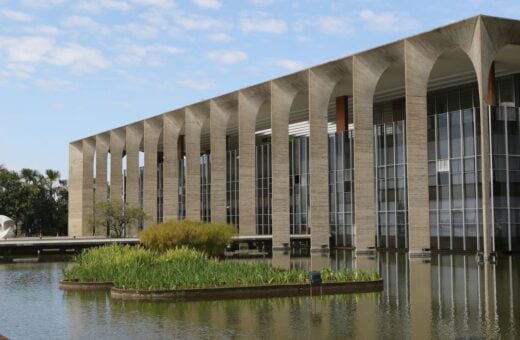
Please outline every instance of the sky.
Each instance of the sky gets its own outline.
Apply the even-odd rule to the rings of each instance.
[[[63,178],[68,178],[68,144],[72,141],[277,77],[331,60],[336,59],[472,16],[482,14],[520,19],[520,5],[519,1],[483,0],[433,1],[411,0],[396,1],[384,0],[300,0],[57,0],[0,0],[0,163],[9,169],[33,168],[42,172],[46,169],[59,170]]]

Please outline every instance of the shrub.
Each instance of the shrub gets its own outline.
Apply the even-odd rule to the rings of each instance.
[[[235,227],[229,224],[207,223],[200,221],[187,221],[189,220],[176,221],[170,220],[158,225],[149,227],[140,233],[139,237],[142,245],[147,248],[155,251],[162,252],[172,248],[184,246],[202,251],[211,256],[223,255],[226,246],[235,234]]]

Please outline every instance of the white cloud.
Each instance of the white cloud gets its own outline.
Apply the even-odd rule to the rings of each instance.
[[[209,40],[217,42],[228,42],[233,40],[232,36],[229,35],[224,33],[214,33],[212,34],[208,34],[208,36],[207,36]]]
[[[285,21],[272,17],[270,14],[262,12],[258,12],[252,13],[243,14],[240,19],[240,27],[243,32],[254,32],[269,33],[280,34],[285,32],[287,28],[287,25]]]
[[[392,12],[388,11],[377,13],[370,10],[364,10],[359,13],[360,18],[366,25],[369,30],[385,32],[398,32],[407,31],[416,28],[420,25],[419,21],[409,16],[408,14],[400,12]]]
[[[275,1],[273,0],[250,0],[250,2],[256,5],[268,5],[273,3]]]
[[[18,11],[8,9],[4,9],[0,11],[0,16],[13,21],[24,22],[29,22],[33,20],[33,17],[25,13]]]
[[[331,34],[336,34],[351,35],[354,33],[354,29],[353,25],[349,19],[345,17],[327,16],[322,16],[324,17],[319,17],[315,19],[314,24],[317,29],[324,33]]]
[[[111,10],[126,11],[130,9],[131,7],[129,3],[125,1],[119,0],[86,0],[80,2],[76,4],[75,9],[82,12],[87,12],[96,13],[106,9],[107,10]]]
[[[118,59],[123,62],[128,63],[140,63],[142,62],[150,66],[155,66],[163,64],[162,56],[167,55],[177,55],[185,52],[186,51],[182,48],[174,46],[162,44],[141,45],[131,44],[126,44],[117,47],[122,53]]]
[[[5,64],[5,69],[13,75],[18,76],[28,75],[36,70],[38,65],[44,64],[69,67],[73,73],[81,74],[108,67],[109,63],[104,57],[101,52],[93,48],[86,47],[76,44],[57,45],[53,40],[47,37],[0,37],[0,56],[4,56]]]
[[[80,74],[88,73],[98,69],[103,69],[109,66],[109,62],[104,57],[102,53],[96,49],[82,46],[80,45],[71,43],[64,46],[55,47],[54,49],[50,51],[49,55],[46,61],[52,65],[61,66],[67,66],[71,68],[75,74]]]
[[[0,53],[5,56],[5,60],[8,64],[25,63],[35,63],[41,61],[44,55],[53,49],[53,41],[47,38],[41,37],[19,37],[15,38],[11,37],[0,37]]]
[[[192,0],[193,3],[198,7],[204,9],[219,9],[222,5],[220,1],[216,0]]]
[[[72,86],[72,83],[68,81],[56,79],[38,79],[33,82],[35,86],[36,86],[40,88],[53,91],[57,91],[69,88]]]
[[[27,7],[36,8],[43,8],[57,6],[62,4],[66,2],[68,0],[22,0],[22,4]]]
[[[185,77],[180,80],[177,82],[181,85],[186,87],[195,89],[200,90],[206,90],[214,87],[217,84],[213,81],[209,80],[200,80],[202,81],[191,79],[193,78]]]
[[[57,35],[61,33],[60,29],[56,27],[47,25],[40,25],[38,26],[28,27],[24,27],[23,30],[24,32],[35,35]]]
[[[136,23],[130,23],[124,25],[116,26],[116,31],[127,33],[131,33],[137,37],[146,39],[150,39],[156,37],[159,33],[159,28],[149,25],[144,25]]]
[[[270,61],[270,64],[278,66],[291,71],[302,70],[305,66],[306,65],[302,62],[297,60],[287,59],[274,59]]]
[[[66,18],[62,23],[64,27],[71,28],[81,28],[86,29],[90,31],[98,33],[105,34],[109,33],[111,31],[107,27],[95,21],[89,17],[85,16],[74,15]]]
[[[245,52],[238,50],[216,50],[210,51],[207,55],[209,59],[220,63],[227,64],[231,64],[243,61],[247,59],[247,55]]]
[[[209,17],[197,15],[186,15],[180,12],[175,14],[175,22],[181,27],[187,30],[226,30],[231,29],[232,25],[230,22]]]
[[[172,8],[176,5],[175,4],[174,0],[133,0],[134,3],[140,5],[154,7],[163,8],[167,9],[168,8]]]

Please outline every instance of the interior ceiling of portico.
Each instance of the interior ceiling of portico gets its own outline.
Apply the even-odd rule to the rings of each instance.
[[[454,49],[445,52],[438,58],[431,71],[428,86],[429,91],[441,88],[445,88],[465,83],[476,82],[476,74],[472,63],[468,56],[460,49]]]
[[[507,74],[516,73],[520,71],[520,45],[508,45],[503,48],[499,50],[495,58],[495,71],[497,76],[505,75]]]

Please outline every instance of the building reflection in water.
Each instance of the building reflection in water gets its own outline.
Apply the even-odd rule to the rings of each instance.
[[[115,326],[119,335],[130,334],[175,335],[181,337],[201,337],[234,338],[249,337],[290,338],[300,337],[307,338],[427,338],[482,337],[520,338],[520,308],[520,257],[500,257],[496,264],[479,264],[474,255],[432,255],[429,260],[419,259],[409,260],[407,254],[396,252],[380,252],[370,256],[359,256],[350,251],[334,250],[327,257],[317,253],[310,257],[291,257],[283,252],[273,254],[273,259],[264,259],[282,267],[301,268],[306,270],[315,269],[329,265],[336,269],[341,267],[373,269],[378,271],[385,281],[383,293],[308,297],[179,303],[120,301],[68,293],[64,293],[71,312],[77,315],[70,317],[75,329],[87,330],[92,335],[92,329],[88,326],[92,320],[96,321],[100,334],[110,334]]]

